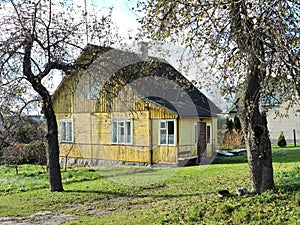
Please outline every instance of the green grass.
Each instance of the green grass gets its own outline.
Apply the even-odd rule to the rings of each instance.
[[[287,146],[285,147],[280,147],[277,145],[272,145],[272,149],[275,150],[288,150],[299,149],[300,148],[300,144],[297,144],[295,148],[294,144],[287,144]]]
[[[73,221],[66,224],[182,224],[299,224],[300,218],[300,147],[289,150],[273,150],[273,163],[275,174],[276,189],[259,195],[248,195],[240,197],[235,194],[235,187],[250,187],[248,165],[243,162],[213,164],[208,166],[196,166],[180,168],[166,168],[162,169],[145,167],[102,167],[90,169],[86,168],[70,168],[62,174],[65,192],[61,193],[50,193],[47,175],[43,168],[39,166],[23,165],[19,167],[19,175],[15,174],[14,168],[4,166],[0,168],[0,216],[27,215],[40,211],[49,210],[54,212],[74,215]],[[221,189],[228,189],[233,195],[223,199],[218,198],[217,192]]]
[[[276,145],[272,146],[272,156],[273,162],[296,162],[300,161],[300,146],[295,147],[292,145],[288,145],[285,148],[279,147]],[[215,164],[232,163],[247,163],[247,154],[246,152],[242,152],[237,154],[233,157],[224,156],[220,156],[218,155],[215,159],[213,163]]]

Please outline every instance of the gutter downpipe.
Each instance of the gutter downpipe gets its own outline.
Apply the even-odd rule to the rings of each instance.
[[[149,114],[149,149],[150,147],[149,154],[149,161],[151,167],[153,164],[153,147],[152,140],[153,142],[152,138],[153,132],[152,125],[151,110],[149,106],[148,108],[149,112],[148,116]]]

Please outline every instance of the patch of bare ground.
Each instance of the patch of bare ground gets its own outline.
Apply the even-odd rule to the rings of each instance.
[[[0,224],[3,225],[46,225],[44,224],[51,225],[57,225],[74,220],[76,218],[72,215],[64,214],[60,214],[49,211],[42,211],[26,216],[16,216],[4,217],[0,217]]]

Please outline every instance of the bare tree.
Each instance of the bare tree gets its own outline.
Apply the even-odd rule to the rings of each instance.
[[[141,21],[148,37],[157,40],[167,40],[185,45],[193,50],[195,57],[204,57],[212,69],[208,75],[215,71],[216,78],[225,94],[235,92],[238,97],[237,105],[239,116],[246,141],[252,189],[256,194],[274,187],[271,148],[267,127],[261,116],[260,103],[262,98],[289,101],[290,105],[299,100],[300,92],[299,58],[300,34],[300,1],[286,0],[287,1],[278,0],[252,1],[248,0],[230,0],[226,1],[216,0],[191,1],[181,0],[169,1],[149,0],[139,4],[139,10],[146,12]]]
[[[35,92],[39,94],[42,100],[43,106],[43,110],[47,124],[47,138],[48,168],[50,187],[50,191],[63,191],[60,171],[59,158],[58,128],[52,103],[51,94],[44,84],[44,81],[51,78],[54,70],[59,70],[63,71],[65,75],[69,75],[82,66],[75,63],[75,59],[83,46],[92,37],[100,40],[106,38],[110,31],[110,14],[100,17],[96,14],[87,18],[88,12],[86,7],[82,6],[77,8],[68,1],[42,0],[26,0],[22,1],[12,0],[10,1],[2,1],[0,8],[0,61],[1,87],[11,87],[29,84]]]

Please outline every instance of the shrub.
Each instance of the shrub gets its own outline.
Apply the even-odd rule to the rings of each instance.
[[[267,123],[267,118],[266,111],[262,111],[261,115],[261,119],[262,119],[264,125],[267,126],[268,122]]]
[[[19,165],[23,163],[24,161],[23,148],[24,150],[24,144],[15,143],[11,145],[4,148],[3,149],[3,160],[4,164],[9,165]]]
[[[13,144],[8,146],[4,148],[3,148],[1,164],[3,163],[6,165],[10,166],[14,166],[17,176],[18,174],[18,165],[24,163],[24,156],[23,152],[24,144],[16,143]]]
[[[43,141],[32,141],[24,147],[24,158],[25,162],[31,164],[46,165],[47,160],[46,155],[46,147]]]
[[[231,131],[227,131],[224,136],[222,144],[221,149],[228,149],[243,148],[245,145],[244,135],[242,131],[240,130],[233,130]]]
[[[231,119],[227,117],[226,120],[226,125],[228,130],[231,131],[232,131],[233,127],[233,123],[232,119]]]
[[[235,115],[233,124],[233,128],[237,131],[241,130],[241,125],[239,117],[236,115]]]
[[[278,139],[277,145],[280,147],[286,147],[287,143],[286,142],[285,137],[282,131],[281,131],[279,136]]]

